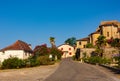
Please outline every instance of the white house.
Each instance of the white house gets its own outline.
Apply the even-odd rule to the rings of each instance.
[[[25,59],[32,55],[33,52],[29,44],[26,43],[20,40],[18,40],[13,44],[0,50],[0,62],[3,62],[4,60],[9,58],[10,57],[17,57],[21,59]]]
[[[75,52],[74,47],[67,44],[63,44],[59,46],[58,45],[58,49],[62,51],[63,53],[62,58],[73,57],[71,56],[75,55]]]

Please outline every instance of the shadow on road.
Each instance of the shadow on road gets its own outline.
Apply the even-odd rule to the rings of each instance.
[[[108,69],[113,73],[116,74],[120,74],[120,69],[115,68],[107,66],[101,65],[99,65]]]

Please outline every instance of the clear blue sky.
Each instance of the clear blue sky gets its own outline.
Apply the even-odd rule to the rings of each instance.
[[[75,37],[78,39],[88,36],[88,34],[89,34],[95,31],[96,27],[97,28],[101,21],[112,20],[116,20],[120,21],[120,0],[0,0],[0,48],[6,47],[7,46],[13,43],[17,40],[22,40],[28,43],[32,44],[32,45],[34,49],[34,46],[46,43],[49,47],[50,46],[49,39],[51,36],[56,38],[56,44],[57,46],[64,43],[65,40],[70,37]]]

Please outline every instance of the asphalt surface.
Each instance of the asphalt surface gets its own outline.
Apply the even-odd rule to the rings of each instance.
[[[87,64],[83,63],[80,63],[72,61],[70,58],[66,58],[68,59],[63,59],[58,68],[54,73],[44,80],[47,81],[120,81],[120,79],[116,78],[113,76],[112,76],[108,73],[107,73],[100,69],[92,65]]]

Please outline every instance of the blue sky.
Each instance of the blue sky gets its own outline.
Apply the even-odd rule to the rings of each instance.
[[[97,28],[101,21],[113,20],[117,20],[120,21],[120,0],[0,0],[0,48],[6,47],[7,46],[13,43],[17,40],[22,40],[28,43],[32,44],[32,45],[34,49],[34,46],[46,43],[49,47],[50,46],[49,39],[50,36],[55,37],[57,46],[61,44],[63,44],[66,39],[71,37],[75,37],[78,39],[88,36],[88,34],[89,34],[95,31],[96,27]]]

